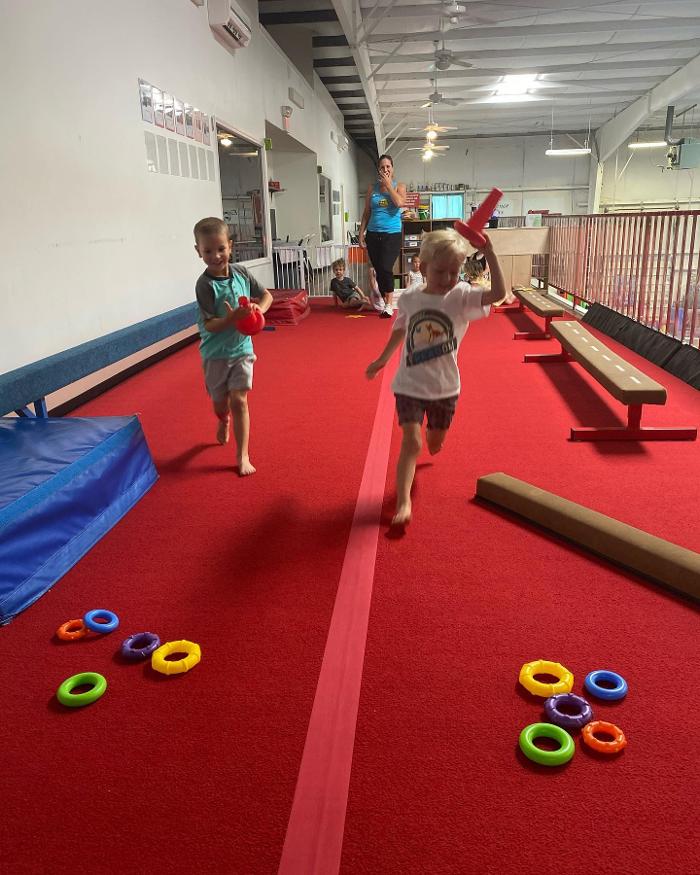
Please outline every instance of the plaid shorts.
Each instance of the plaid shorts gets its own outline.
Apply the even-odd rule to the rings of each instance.
[[[399,425],[415,422],[422,425],[425,416],[427,415],[427,427],[432,430],[448,430],[456,409],[456,404],[459,396],[437,399],[420,399],[405,395],[395,394],[396,407]]]

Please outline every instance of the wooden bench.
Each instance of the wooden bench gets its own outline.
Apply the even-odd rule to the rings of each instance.
[[[696,440],[698,427],[646,428],[641,427],[642,405],[647,404],[664,405],[667,399],[666,389],[608,348],[576,320],[561,320],[550,326],[551,335],[560,342],[561,352],[553,354],[533,354],[524,356],[524,362],[560,362],[577,361],[587,371],[614,397],[628,407],[628,421],[625,427],[591,428],[571,428],[571,439],[582,441],[617,440]]]
[[[544,330],[540,332],[514,332],[514,339],[551,339],[550,324],[554,317],[564,316],[564,307],[552,301],[542,294],[534,290],[514,289],[513,294],[519,299],[519,310],[528,309],[545,320]]]

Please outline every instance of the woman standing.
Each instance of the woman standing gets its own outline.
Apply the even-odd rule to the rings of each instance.
[[[393,314],[392,300],[394,285],[394,264],[400,253],[402,236],[401,231],[401,212],[405,202],[406,186],[402,183],[397,183],[393,178],[393,160],[389,154],[380,156],[377,166],[378,180],[367,191],[360,231],[360,245],[367,248],[370,261],[376,272],[379,290],[384,301],[384,307],[379,316],[390,319]]]

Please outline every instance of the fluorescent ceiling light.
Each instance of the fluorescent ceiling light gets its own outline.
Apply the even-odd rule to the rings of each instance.
[[[502,95],[524,95],[535,82],[538,74],[511,74],[504,76],[503,80],[497,87],[497,94]]]
[[[632,142],[628,144],[628,148],[635,150],[637,149],[654,148],[666,148],[669,144],[665,141],[651,141],[647,142]]]
[[[571,157],[582,156],[591,154],[591,148],[558,148],[560,149],[550,148],[545,151],[545,156],[567,156]]]

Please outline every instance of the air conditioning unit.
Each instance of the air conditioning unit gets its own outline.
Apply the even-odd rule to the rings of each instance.
[[[246,47],[250,42],[252,34],[250,20],[237,3],[232,0],[208,0],[208,18],[211,29],[225,42],[228,47],[236,49]]]

